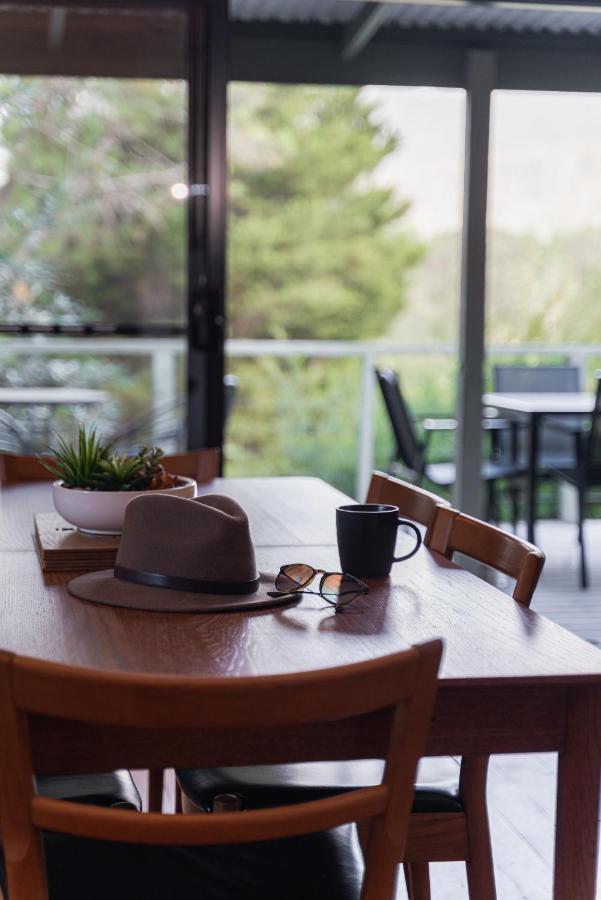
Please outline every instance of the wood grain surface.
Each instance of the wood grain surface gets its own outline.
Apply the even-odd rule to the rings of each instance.
[[[92,535],[83,533],[65,520],[57,513],[35,513],[33,524],[33,541],[42,569],[47,572],[58,571],[71,571],[89,572],[113,566],[116,558],[120,537],[112,535]]]
[[[70,664],[131,671],[214,675],[271,674],[331,666],[333,659],[343,664],[391,653],[417,642],[443,636],[445,645],[442,674],[444,684],[542,683],[601,682],[601,652],[532,611],[523,608],[494,587],[425,548],[409,561],[395,565],[391,579],[370,580],[370,594],[338,615],[317,596],[307,595],[285,607],[264,612],[208,615],[137,612],[89,604],[70,595],[66,589],[71,573],[41,573],[31,542],[31,511],[51,507],[50,486],[40,484],[2,489],[0,496],[0,648]],[[223,480],[202,488],[234,495],[248,512],[260,571],[274,575],[285,562],[303,562],[334,571],[340,569],[335,540],[335,507],[346,497],[314,478]]]

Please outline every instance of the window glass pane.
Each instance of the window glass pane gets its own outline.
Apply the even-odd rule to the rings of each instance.
[[[490,345],[591,343],[601,332],[601,312],[598,301],[601,272],[598,249],[601,230],[601,95],[589,94],[497,91],[493,94],[490,175],[487,338]]]
[[[23,449],[43,450],[57,432],[68,438],[80,423],[95,424],[106,437],[119,439],[122,447],[151,440],[171,449],[185,441],[184,418],[185,360],[183,339],[111,338],[113,325],[185,327],[186,315],[186,198],[188,125],[186,67],[187,13],[176,7],[129,8],[17,7],[0,7],[0,326],[46,326],[49,335],[0,337],[0,403]],[[109,336],[82,339],[52,335],[53,326],[78,328],[88,323],[102,326]]]
[[[593,374],[601,364],[600,338],[601,330],[599,241],[601,237],[601,95],[590,94],[495,91],[492,100],[492,113],[487,265],[487,385],[495,387],[495,366],[549,366],[576,367],[582,389],[593,389]],[[569,486],[542,479],[539,488],[538,518],[562,518],[575,521],[577,506],[576,492]],[[543,428],[539,453],[555,468],[570,468],[574,445],[572,436]],[[556,373],[552,386],[546,377],[546,388],[566,390],[571,381],[570,372]],[[527,434],[520,434],[519,448],[527,455]],[[598,505],[587,506],[587,515],[599,515]],[[535,383],[536,372],[529,374],[530,385]]]
[[[0,321],[69,324],[76,322],[153,322],[180,323],[184,322],[186,266],[186,209],[177,188],[186,180],[186,89],[183,81],[0,76],[0,304]]]
[[[228,300],[230,317],[229,370],[239,378],[238,397],[229,422],[227,452],[228,474],[315,474],[354,494],[370,421],[369,400],[375,388],[371,365],[384,362],[399,370],[415,413],[449,412],[454,408],[463,150],[464,93],[460,91],[373,87],[367,88],[236,84],[230,87],[229,138],[231,172],[228,246],[229,270]],[[377,463],[385,466],[392,448],[390,429],[376,397]],[[434,454],[451,453],[451,446],[434,446]],[[388,350],[380,352],[376,344],[384,341]]]

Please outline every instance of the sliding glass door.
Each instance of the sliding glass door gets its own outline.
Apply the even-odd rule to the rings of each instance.
[[[223,250],[225,73],[223,65],[226,24],[222,4],[208,2],[180,5],[96,6],[89,3],[66,6],[0,7],[0,402],[15,449],[41,449],[54,433],[71,434],[81,422],[92,424],[124,448],[143,442],[159,443],[167,449],[221,444],[223,371]]]

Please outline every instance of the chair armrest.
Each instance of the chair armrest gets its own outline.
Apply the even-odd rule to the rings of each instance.
[[[457,421],[453,418],[427,418],[423,420],[422,425],[425,432],[439,431],[455,431],[457,427]]]
[[[518,423],[514,420],[503,418],[491,418],[484,416],[482,420],[482,429],[488,431],[498,431],[509,430],[517,427]]]
[[[457,427],[457,420],[453,418],[435,418],[429,417],[423,420],[422,425],[424,431],[454,431]],[[516,423],[508,419],[483,417],[482,422],[482,426],[483,430],[491,431],[506,430],[515,427]]]

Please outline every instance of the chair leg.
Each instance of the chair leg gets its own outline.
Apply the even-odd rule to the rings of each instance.
[[[179,782],[176,777],[175,784],[175,813],[183,813],[182,792]]]
[[[578,540],[580,548],[580,585],[583,590],[589,587],[589,581],[584,540],[585,493],[585,490],[583,486],[578,486]]]
[[[429,863],[413,863],[406,864],[405,871],[408,892],[411,900],[431,900],[429,869]],[[409,878],[407,878],[407,868],[409,871]]]
[[[489,757],[474,757],[462,759],[460,782],[460,792],[465,808],[469,850],[469,857],[466,864],[469,900],[496,900],[496,892],[493,859],[486,801],[486,785]]]
[[[150,812],[162,812],[163,788],[163,769],[150,769],[148,772],[148,807]]]
[[[410,863],[403,863],[403,867],[408,900],[414,900],[411,872]]]
[[[517,535],[518,531],[519,507],[519,488],[514,485],[510,487],[511,514],[512,518],[512,528],[513,534]]]
[[[490,480],[487,484],[487,513],[486,515],[487,521],[496,523],[498,521],[497,512],[496,484],[494,480]]]

